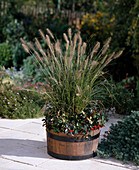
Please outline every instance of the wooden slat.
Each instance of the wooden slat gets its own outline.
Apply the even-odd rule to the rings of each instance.
[[[81,142],[68,142],[68,140],[69,136],[67,134],[61,133],[54,133],[53,131],[49,131],[49,133],[53,133],[51,134],[56,135],[60,137],[61,136],[67,137],[67,141],[62,141],[56,140],[52,138],[47,136],[47,146],[48,152],[52,152],[53,154],[55,153],[57,155],[64,155],[68,156],[69,155],[70,159],[72,155],[74,157],[79,156],[85,156],[93,154],[96,150],[98,146],[99,136],[97,139],[89,141]],[[96,135],[101,131],[99,130],[95,130],[91,132],[91,135]],[[77,138],[77,136],[79,137],[81,136],[82,138],[82,135],[76,135]],[[74,138],[76,137],[71,136]]]

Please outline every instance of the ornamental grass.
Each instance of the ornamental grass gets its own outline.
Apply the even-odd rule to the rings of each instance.
[[[89,129],[91,129],[93,124],[96,121],[93,117],[96,112],[90,111],[88,115],[86,110],[87,107],[94,107],[97,103],[101,103],[101,91],[98,87],[102,85],[102,81],[104,80],[104,74],[103,69],[114,59],[118,58],[122,53],[121,51],[115,54],[115,52],[108,55],[107,53],[111,39],[112,38],[108,38],[102,48],[98,41],[92,49],[89,55],[86,51],[87,43],[83,42],[81,36],[79,32],[72,34],[71,29],[68,29],[68,34],[64,33],[63,35],[65,42],[65,49],[63,50],[60,40],[56,39],[50,30],[46,29],[48,34],[44,35],[40,29],[39,32],[42,38],[46,42],[48,49],[43,49],[39,40],[35,37],[35,45],[29,42],[25,42],[22,38],[22,45],[26,51],[31,55],[34,55],[35,60],[42,70],[45,76],[45,80],[48,85],[46,91],[47,98],[50,102],[50,105],[53,111],[47,115],[46,122],[47,126],[49,121],[51,124],[50,129],[53,128],[52,121],[54,125],[54,117],[59,120],[60,116],[64,119],[60,119],[64,124],[61,123],[60,128],[64,127],[62,128],[65,133],[67,125],[69,131],[72,130],[68,124],[74,121],[75,127],[77,127],[76,124],[78,121],[81,114],[83,120],[88,120],[89,124]],[[99,95],[99,101],[95,97]],[[68,120],[72,120],[69,123]],[[67,124],[65,123],[67,119]],[[90,115],[92,112],[92,116]]]

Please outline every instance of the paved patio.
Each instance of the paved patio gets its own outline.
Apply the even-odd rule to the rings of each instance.
[[[44,126],[43,128],[41,118],[38,119],[15,120],[4,119],[0,119],[0,170],[121,170],[132,169],[137,170],[138,168],[132,165],[133,164],[128,165],[114,159],[101,159],[97,157],[86,160],[76,161],[68,161],[56,159],[48,155],[47,152],[46,134]],[[111,117],[111,118],[104,128],[102,128],[101,133],[101,137],[99,138],[102,138],[105,131],[108,130],[111,123],[115,123],[116,121],[121,120],[117,117]]]

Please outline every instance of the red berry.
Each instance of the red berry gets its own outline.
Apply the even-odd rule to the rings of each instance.
[[[74,131],[75,130],[69,130],[70,133]]]

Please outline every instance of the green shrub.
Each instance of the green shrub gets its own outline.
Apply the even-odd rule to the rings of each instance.
[[[3,29],[3,34],[6,40],[6,42],[10,43],[13,47],[12,58],[13,66],[18,69],[21,67],[23,63],[23,59],[27,58],[28,55],[25,52],[22,47],[21,43],[19,39],[20,37],[24,37],[25,40],[28,37],[25,31],[25,29],[23,24],[24,23],[20,21],[20,22],[16,19],[11,18],[11,22],[7,23],[7,24]]]
[[[118,159],[125,161],[132,161],[136,164],[139,165],[139,132],[138,134],[139,126],[139,111],[132,111],[132,114],[126,118],[122,121],[120,121],[116,124],[114,125],[112,124],[108,133],[107,131],[103,140],[102,138],[102,141],[99,146],[99,150],[98,152],[100,156],[104,157],[108,156],[112,156]]]
[[[44,95],[35,91],[29,90],[23,90],[15,88],[13,85],[7,84],[2,85],[4,86],[3,90],[0,90],[0,117],[5,118],[11,118],[15,119],[20,118],[31,118],[38,117],[42,116],[41,111],[45,103],[46,99]]]
[[[109,109],[113,107],[115,108],[116,112],[116,113],[121,114],[130,114],[132,109],[133,110],[136,109],[136,105],[134,101],[134,94],[133,89],[130,89],[131,91],[128,90],[123,82],[124,81],[117,83],[115,83],[112,79],[107,83],[106,81],[105,85],[108,89],[109,93],[106,93],[108,94],[104,96],[104,98],[103,103],[105,107]]]
[[[41,14],[37,17],[32,17],[31,20],[32,23],[29,25],[28,23],[26,26],[26,30],[28,35],[30,36],[30,34],[33,36],[29,38],[32,39],[37,35],[38,35],[38,31],[41,27],[44,31],[47,28],[49,28],[54,34],[57,38],[61,38],[63,33],[70,27],[71,27],[68,23],[68,17],[64,17],[61,12],[57,13],[53,11],[53,14],[48,8],[48,11]],[[47,31],[43,32],[46,33],[46,32]]]
[[[137,0],[129,0],[127,4],[127,0],[117,0],[112,2],[111,4],[111,0],[104,0],[103,3],[106,4],[105,10],[111,15],[107,16],[110,18],[113,14],[115,17],[115,23],[116,23],[113,30],[112,29],[113,34],[112,49],[119,49],[124,48],[124,50],[123,54],[114,64],[114,61],[110,67],[109,66],[110,73],[114,75],[114,79],[118,81],[124,78],[125,74],[129,73],[130,76],[137,75],[139,76],[139,72],[136,71],[139,70],[138,57],[139,59],[139,37],[138,39],[139,31],[139,18],[138,14],[139,6],[139,1]],[[134,61],[134,66],[133,64]]]
[[[26,54],[22,47],[21,43],[19,42],[20,43],[16,43],[16,45],[13,51],[12,60],[13,58],[12,63],[13,61],[13,65],[16,69],[20,70],[18,69],[21,68],[23,64],[23,60],[27,58],[28,57],[27,52]]]
[[[27,36],[22,20],[20,23],[18,20],[11,17],[10,23],[9,21],[5,27],[4,27],[2,31],[5,38],[7,42],[11,44],[16,45],[16,43],[20,42],[19,38],[22,37],[24,37],[24,39],[28,37]]]
[[[106,13],[103,13],[105,12],[96,11],[98,12],[94,15],[92,15],[88,13],[83,16],[80,26],[81,34],[82,32],[83,38],[84,38],[91,41],[89,42],[92,42],[92,40],[103,42],[104,40],[110,36],[112,36],[112,30],[115,24],[115,17],[113,16],[112,15],[110,19],[108,19],[108,15],[110,14]]]
[[[29,56],[28,58],[23,61],[23,66],[22,66],[24,73],[24,78],[22,78],[26,81],[33,81],[33,83],[40,82],[44,82],[45,75],[44,74],[42,71],[35,62],[35,60],[33,56]]]
[[[0,64],[1,66],[10,67],[12,66],[12,58],[13,50],[12,46],[7,43],[1,43],[0,46]]]
[[[111,51],[115,50],[116,51],[122,48],[124,49],[123,55],[118,59],[116,61],[112,62],[108,69],[111,75],[113,75],[114,80],[119,81],[120,81],[124,78],[126,73],[128,72],[130,76],[137,75],[139,76],[139,40],[138,36],[139,32],[139,18],[138,14],[139,4],[138,0],[129,0],[127,4],[127,0],[117,0],[112,2],[111,4],[111,0],[104,0],[99,3],[103,4],[103,9],[102,11],[102,7],[97,13],[92,16],[89,14],[84,15],[81,24],[81,32],[88,41],[90,38],[94,39],[98,41],[102,41],[106,39],[107,37],[111,36],[112,38],[112,42]],[[122,13],[123,15],[120,14]]]
[[[130,93],[130,91],[125,88],[126,87],[121,86],[121,84],[117,84],[113,87],[112,91],[113,90],[112,92],[114,96],[114,100],[112,106],[115,107],[117,113],[120,114],[130,114],[131,110],[133,110],[134,106],[134,100],[133,102],[134,94],[132,90]]]

